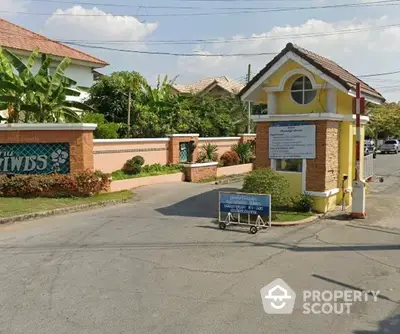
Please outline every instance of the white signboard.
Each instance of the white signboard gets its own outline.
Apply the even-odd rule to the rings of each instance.
[[[273,124],[269,129],[269,159],[316,159],[316,130],[315,125],[277,125]]]

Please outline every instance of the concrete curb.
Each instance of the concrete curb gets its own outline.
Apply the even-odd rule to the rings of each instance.
[[[301,225],[311,223],[319,219],[320,219],[320,217],[319,215],[315,215],[304,219],[303,220],[288,222],[272,222],[271,225],[274,226],[280,227],[291,226]]]
[[[133,197],[129,199],[112,200],[104,201],[93,203],[85,204],[74,206],[56,209],[45,211],[31,213],[22,215],[0,218],[0,224],[8,224],[17,222],[22,221],[29,220],[51,216],[77,212],[103,207],[126,203],[133,200],[135,198]]]

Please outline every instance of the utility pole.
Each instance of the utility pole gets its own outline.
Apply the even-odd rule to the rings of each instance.
[[[128,107],[127,128],[128,128],[127,137],[128,138],[130,137],[131,123],[131,91],[129,91],[128,96]]]
[[[249,135],[251,132],[251,103],[252,102],[248,101],[248,133]],[[248,83],[250,82],[251,72],[251,64],[248,65],[247,84]]]

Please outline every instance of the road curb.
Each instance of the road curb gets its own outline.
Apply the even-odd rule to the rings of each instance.
[[[31,213],[22,215],[0,218],[0,225],[5,224],[9,224],[21,221],[30,220],[38,218],[42,218],[51,216],[77,212],[103,207],[126,203],[134,199],[132,198],[128,198],[130,199],[111,200],[94,203],[85,204],[74,206],[56,209],[38,212]]]
[[[293,226],[306,224],[311,223],[319,219],[320,219],[320,217],[319,215],[315,215],[304,219],[303,220],[287,222],[272,222],[271,225],[274,226],[280,227]]]

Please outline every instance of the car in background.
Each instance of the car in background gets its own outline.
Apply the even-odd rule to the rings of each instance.
[[[380,147],[380,149],[381,153],[385,154],[386,153],[393,153],[397,154],[399,150],[399,141],[395,139],[390,139],[392,140],[386,140]]]

